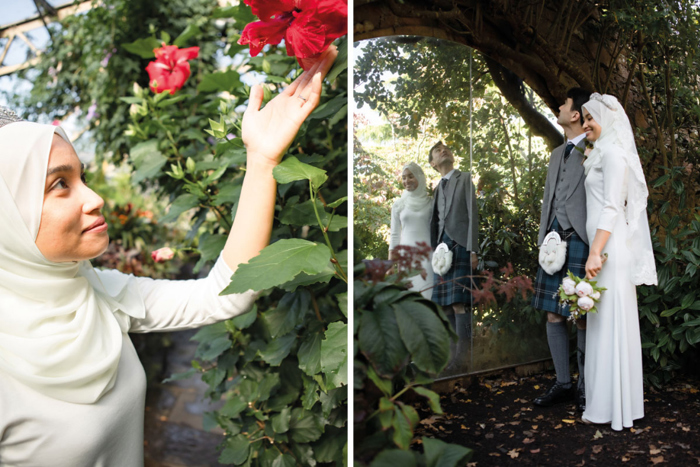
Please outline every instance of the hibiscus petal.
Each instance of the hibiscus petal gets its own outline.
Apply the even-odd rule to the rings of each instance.
[[[246,44],[250,44],[250,50],[251,56],[256,56],[266,44],[279,44],[284,37],[285,32],[290,24],[288,19],[274,20],[268,21],[259,21],[247,24],[238,43],[242,45]]]
[[[173,58],[176,63],[180,63],[187,60],[191,60],[197,58],[199,51],[199,47],[195,47],[188,48],[176,50],[173,54]]]
[[[268,20],[283,14],[291,12],[295,6],[295,0],[244,0],[245,3],[251,7],[252,13],[262,20]]]
[[[295,19],[287,30],[285,37],[288,50],[292,48],[293,53],[289,55],[294,55],[298,58],[310,58],[323,52],[326,37],[324,25],[318,21],[307,16],[300,16]]]

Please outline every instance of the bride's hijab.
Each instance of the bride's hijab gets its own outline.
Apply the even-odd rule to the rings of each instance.
[[[427,193],[426,184],[426,177],[421,167],[416,162],[410,162],[403,167],[401,171],[402,175],[405,170],[409,170],[417,180],[418,184],[415,190],[411,191],[405,189],[402,194],[401,198],[395,202],[394,209],[399,209],[408,208],[415,211],[423,209],[431,200]]]
[[[657,278],[646,209],[647,207],[648,190],[641,163],[636,147],[632,128],[624,109],[614,96],[594,93],[583,106],[601,127],[601,136],[593,143],[594,147],[584,164],[586,175],[593,167],[600,167],[604,157],[622,157],[629,169],[625,172],[627,191],[625,213],[628,226],[627,244],[634,262],[632,266],[632,281],[637,285],[646,284],[650,285],[657,284]],[[615,174],[604,174],[604,176],[618,176]]]
[[[40,223],[50,150],[55,133],[69,143],[69,138],[60,127],[21,121],[7,109],[0,108],[0,203],[3,207],[0,211],[0,370],[26,386],[50,397],[74,403],[93,403],[113,387],[121,353],[123,333],[128,331],[129,317],[142,318],[144,314],[143,302],[130,276],[113,275],[103,284],[88,261],[57,263],[47,260],[35,245]]]

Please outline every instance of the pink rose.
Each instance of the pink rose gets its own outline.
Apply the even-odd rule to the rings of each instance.
[[[594,305],[594,301],[590,297],[586,296],[579,298],[577,302],[578,307],[585,311],[589,311]]]
[[[157,263],[160,263],[171,260],[174,257],[175,251],[168,247],[164,247],[157,250],[153,251],[151,255],[153,260]]]
[[[580,297],[586,297],[590,295],[593,291],[593,289],[591,285],[587,282],[581,281],[583,282],[578,282],[580,283],[576,285],[576,294]]]
[[[575,289],[576,285],[575,281],[568,277],[565,277],[562,282],[562,286],[565,294],[570,295],[572,295],[576,293]]]

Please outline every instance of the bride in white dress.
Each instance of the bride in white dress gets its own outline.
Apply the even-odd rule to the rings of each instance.
[[[426,192],[426,178],[423,171],[418,164],[412,162],[404,166],[402,173],[402,180],[405,190],[400,198],[392,205],[391,220],[391,231],[389,251],[389,259],[396,259],[395,248],[399,245],[414,246],[419,242],[424,242],[430,245],[430,221],[432,205],[432,199]],[[412,285],[410,290],[420,291],[425,298],[430,299],[432,294],[433,274],[430,258],[426,258],[421,264],[427,274],[424,279],[420,274],[409,278]]]
[[[587,139],[595,144],[584,164],[587,176],[585,180],[587,203],[587,235],[592,241],[586,266],[587,278],[595,278],[598,286],[607,288],[597,306],[599,312],[587,315],[587,337],[585,359],[586,389],[586,408],[581,419],[588,423],[611,424],[611,428],[615,430],[631,427],[634,420],[644,417],[644,394],[641,345],[636,290],[636,285],[655,285],[657,278],[646,210],[648,191],[635,143],[632,129],[624,110],[615,97],[595,93],[583,107],[584,129]],[[607,260],[603,266],[602,254],[607,254]]]

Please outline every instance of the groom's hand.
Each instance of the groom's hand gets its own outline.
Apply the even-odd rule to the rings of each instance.
[[[476,269],[478,265],[478,258],[476,253],[475,252],[471,252],[471,261],[472,269]]]

